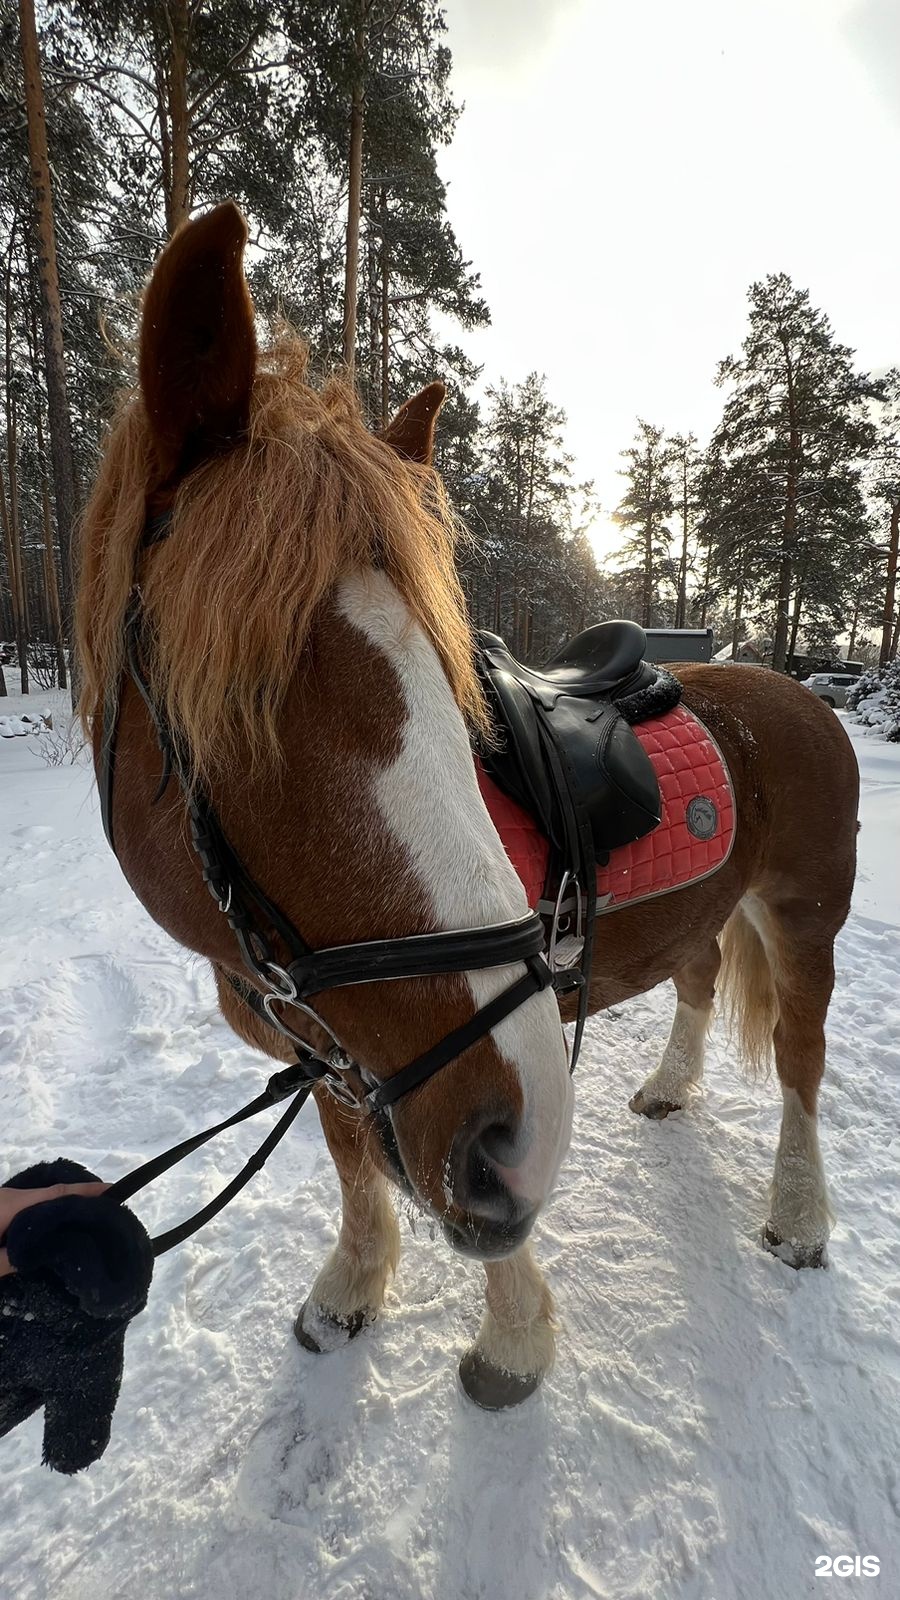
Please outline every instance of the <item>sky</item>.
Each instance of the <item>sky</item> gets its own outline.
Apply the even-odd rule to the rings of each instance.
[[[607,517],[623,493],[617,470],[639,415],[671,432],[693,431],[705,443],[721,412],[722,396],[713,383],[717,362],[739,348],[745,329],[747,288],[754,279],[784,269],[828,313],[839,339],[857,350],[860,365],[880,372],[900,360],[900,0],[444,0],[456,98],[465,105],[453,143],[441,156],[451,219],[465,255],[480,272],[493,326],[464,336],[467,352],[484,367],[482,384],[544,372],[551,398],[567,412],[566,440],[579,478],[593,479],[604,509],[593,536],[601,555],[614,547],[619,535]]]

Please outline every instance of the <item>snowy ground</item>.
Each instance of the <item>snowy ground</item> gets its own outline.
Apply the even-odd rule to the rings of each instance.
[[[727,1040],[713,1035],[704,1096],[690,1113],[655,1124],[629,1114],[626,1099],[661,1053],[673,1004],[667,987],[591,1024],[578,1075],[575,1142],[536,1241],[558,1300],[563,1329],[558,1365],[537,1397],[509,1416],[479,1414],[459,1392],[454,1366],[480,1320],[481,1274],[423,1231],[405,1228],[405,1251],[387,1313],[367,1336],[327,1358],[305,1354],[291,1337],[290,1321],[336,1232],[338,1185],[313,1115],[307,1113],[245,1195],[200,1235],[160,1262],[149,1308],[128,1334],[126,1375],[108,1454],[72,1481],[39,1467],[39,1418],[0,1441],[0,1594],[3,1600],[431,1600],[789,1600],[818,1593],[816,1556],[877,1556],[881,1577],[829,1579],[840,1595],[900,1595],[900,1358],[897,1351],[900,1302],[900,749],[851,729],[863,776],[861,867],[854,914],[840,942],[821,1135],[838,1219],[828,1272],[795,1273],[758,1247],[778,1129],[777,1087],[743,1082]],[[82,768],[45,769],[24,738],[0,742],[0,1175],[48,1154],[70,1154],[110,1178],[252,1097],[267,1069],[219,1021],[210,976],[174,946],[134,902],[103,842],[89,773]],[[152,1231],[195,1210],[245,1158],[259,1133],[242,1128],[142,1195],[139,1210]]]

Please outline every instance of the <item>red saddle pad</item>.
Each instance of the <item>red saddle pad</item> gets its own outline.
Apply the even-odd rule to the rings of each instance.
[[[611,852],[609,862],[597,870],[598,910],[603,912],[669,892],[709,876],[726,861],[732,849],[736,823],[734,795],[728,770],[715,740],[697,716],[681,705],[664,715],[638,724],[633,730],[650,757],[659,780],[663,816],[658,827],[643,838]],[[529,905],[535,908],[544,891],[549,846],[531,816],[501,791],[476,761],[480,790],[508,855],[525,887]]]

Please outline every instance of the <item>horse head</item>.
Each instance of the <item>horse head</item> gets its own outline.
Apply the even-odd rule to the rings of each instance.
[[[260,351],[243,261],[247,225],[230,202],[183,227],[163,251],[145,294],[140,339],[140,382],[115,419],[83,526],[78,615],[86,716],[99,752],[104,698],[122,678],[122,621],[135,583],[140,596],[146,669],[154,698],[248,871],[285,912],[312,949],[502,923],[526,914],[526,898],[479,794],[469,732],[486,721],[454,558],[455,522],[430,460],[443,387],[434,383],[409,402],[379,437],[366,428],[356,395],[344,381],[310,385],[303,341],[284,333]],[[377,1116],[317,1094],[329,1143],[363,1141],[372,1159],[440,1220],[454,1247],[487,1258],[519,1246],[551,1188],[569,1136],[572,1100],[564,1040],[554,993],[539,991],[417,1089]],[[284,1041],[229,1000],[222,981],[243,971],[233,933],[208,894],[188,839],[184,797],[173,784],[155,804],[160,762],[150,718],[132,682],[122,682],[114,824],[122,868],[148,910],[178,941],[215,964],[226,1014],[246,1037],[283,1059]],[[384,1082],[467,1020],[525,970],[508,966],[334,988],[315,1000],[316,1014],[371,1081]],[[292,1024],[316,1045],[323,1033],[315,1019],[295,1009]],[[149,542],[145,530],[162,516],[168,536]]]

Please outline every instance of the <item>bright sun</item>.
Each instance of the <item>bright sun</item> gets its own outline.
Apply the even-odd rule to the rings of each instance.
[[[605,512],[600,512],[587,531],[587,536],[592,546],[599,564],[603,565],[620,547],[622,538],[622,530]]]

